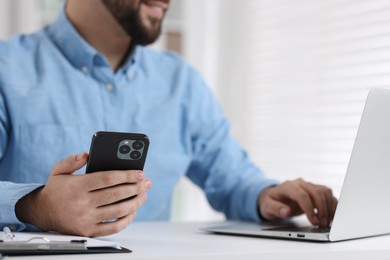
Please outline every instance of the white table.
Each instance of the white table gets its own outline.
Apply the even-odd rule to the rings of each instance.
[[[210,259],[282,259],[295,260],[313,259],[317,260],[328,259],[334,260],[339,259],[348,260],[371,259],[390,259],[390,236],[385,236],[368,238],[332,243],[307,242],[260,238],[218,235],[210,234],[200,230],[201,227],[219,224],[215,223],[144,222],[137,222],[132,224],[125,230],[117,234],[103,238],[120,242],[124,246],[134,251],[130,254],[71,255],[24,257],[12,257],[4,259],[108,259],[197,259],[205,260]]]

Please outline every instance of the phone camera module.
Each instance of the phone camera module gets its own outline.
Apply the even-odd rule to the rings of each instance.
[[[127,140],[122,140],[119,144],[117,148],[117,157],[122,160],[131,160],[136,161],[141,159],[144,153],[144,150],[146,147],[144,142],[140,140],[134,139],[136,140],[129,139],[125,139]]]
[[[122,154],[126,154],[130,152],[131,148],[127,145],[123,145],[119,147],[119,152]]]
[[[137,141],[132,144],[132,148],[138,150],[142,148],[143,148],[143,143],[141,141]]]
[[[134,151],[130,153],[130,157],[135,160],[137,160],[141,157],[141,153],[138,151]]]

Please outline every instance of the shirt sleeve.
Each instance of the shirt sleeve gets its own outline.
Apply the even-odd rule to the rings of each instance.
[[[34,226],[23,223],[19,221],[15,214],[15,206],[19,199],[23,197],[29,193],[43,185],[39,184],[19,184],[10,182],[0,181],[0,227],[1,231],[4,226],[9,226],[13,231],[17,231],[28,230],[35,231],[37,230]]]
[[[5,181],[1,178],[2,174],[0,171],[0,229],[7,225],[14,231],[20,231],[25,229],[32,230],[36,230],[36,228],[32,226],[23,223],[18,220],[15,214],[15,205],[17,201],[29,193],[43,185],[41,184],[19,184]],[[4,99],[0,88],[0,160],[1,160],[7,147],[8,139],[8,128],[6,108]]]
[[[210,204],[215,210],[224,212],[228,219],[251,221],[256,222],[260,222],[260,218],[258,210],[258,198],[263,189],[270,186],[278,184],[278,181],[266,177],[262,170],[255,165],[250,159],[248,155],[231,135],[229,122],[224,116],[221,108],[206,85],[201,78],[198,76],[191,80],[191,89],[189,90],[190,118],[193,159],[186,176],[203,189]]]

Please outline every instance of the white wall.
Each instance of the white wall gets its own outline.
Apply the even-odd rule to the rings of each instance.
[[[11,36],[16,33],[29,33],[38,30],[41,26],[41,12],[39,8],[40,0],[0,0],[0,38],[7,38]]]

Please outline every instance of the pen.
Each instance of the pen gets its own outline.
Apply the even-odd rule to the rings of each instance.
[[[14,240],[14,233],[13,235],[9,227],[5,226],[3,229],[3,230],[5,237],[5,241],[9,241],[12,240],[10,241]]]

